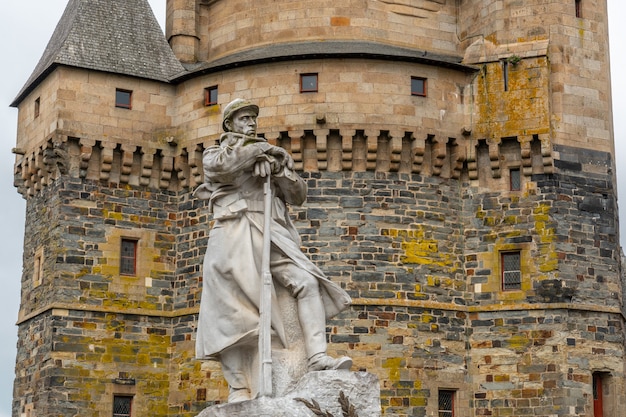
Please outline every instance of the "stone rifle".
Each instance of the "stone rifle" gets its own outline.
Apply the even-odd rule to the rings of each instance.
[[[270,267],[271,233],[272,207],[271,173],[268,172],[265,179],[264,188],[264,214],[263,237],[262,263],[261,276],[262,281],[260,307],[259,336],[259,362],[260,366],[259,391],[259,397],[272,396],[272,368],[271,345],[271,310],[272,278]]]

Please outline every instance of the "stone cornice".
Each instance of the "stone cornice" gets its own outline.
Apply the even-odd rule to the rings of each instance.
[[[353,299],[352,306],[365,306],[396,307],[419,308],[434,310],[457,311],[467,313],[479,313],[521,311],[566,310],[590,312],[604,314],[618,314],[626,321],[626,316],[620,308],[616,307],[570,303],[517,303],[465,306],[452,303],[442,303],[434,301],[386,299],[371,299],[360,298]],[[84,304],[58,303],[53,303],[27,314],[19,317],[16,324],[20,325],[36,317],[50,312],[54,315],[64,315],[73,310],[78,311],[116,314],[137,315],[150,317],[175,318],[198,314],[200,307],[193,307],[168,311],[162,311],[132,308],[127,310],[113,307],[101,307]]]
[[[273,62],[315,59],[365,59],[388,60],[396,62],[410,62],[448,68],[467,73],[472,73],[478,71],[476,67],[464,64],[461,56],[446,55],[415,49],[373,42],[359,41],[342,41],[313,40],[305,42],[270,44],[263,46],[257,46],[252,49],[234,52],[218,58],[213,61],[187,65],[187,72],[181,74],[172,81],[178,83],[202,75],[230,69]]]

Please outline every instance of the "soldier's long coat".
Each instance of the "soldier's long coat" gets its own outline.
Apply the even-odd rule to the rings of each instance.
[[[242,344],[255,343],[258,336],[260,291],[262,286],[261,269],[264,212],[263,201],[263,178],[251,175],[256,161],[271,159],[265,152],[272,146],[261,138],[253,138],[231,133],[222,135],[221,144],[206,149],[203,156],[205,183],[197,189],[196,196],[209,199],[215,222],[210,232],[203,268],[203,285],[196,345],[196,356],[200,359],[219,359],[219,354],[225,349]],[[327,279],[321,270],[302,253],[298,234],[288,214],[285,202],[292,204],[302,204],[306,197],[306,183],[295,173],[286,168],[273,178],[274,197],[271,230],[272,250],[280,250],[298,266],[307,270],[318,279],[327,318],[331,317],[347,307],[351,301],[349,295],[336,284]],[[272,329],[286,347],[283,325],[274,292],[272,306]]]

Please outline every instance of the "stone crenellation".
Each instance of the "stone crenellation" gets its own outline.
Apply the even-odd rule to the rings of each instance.
[[[348,171],[361,172],[365,171],[411,173],[459,179],[465,163],[470,179],[478,179],[480,160],[488,158],[491,168],[490,177],[500,178],[507,165],[502,153],[522,167],[522,173],[527,176],[537,173],[553,173],[553,161],[544,136],[543,142],[538,135],[517,138],[512,147],[510,139],[488,145],[486,140],[478,140],[472,157],[466,157],[467,140],[428,135],[424,138],[416,138],[413,132],[398,133],[392,137],[388,131],[338,130],[319,130],[303,132],[300,137],[288,132],[266,135],[270,143],[278,144],[291,152],[297,169],[309,171]],[[15,185],[24,196],[32,196],[60,176],[65,175],[120,184],[135,185],[174,191],[193,188],[202,183],[202,151],[216,140],[185,147],[167,149],[110,143],[64,136],[60,141],[49,140],[32,154],[21,156],[15,167]]]

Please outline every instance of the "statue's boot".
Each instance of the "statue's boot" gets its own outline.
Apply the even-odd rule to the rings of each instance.
[[[229,390],[228,403],[232,403],[250,400],[252,397],[250,389],[245,386],[247,383],[245,375],[239,372],[235,372],[230,374],[227,382],[229,383]]]
[[[323,353],[319,353],[308,359],[308,371],[333,370],[337,370],[342,369],[349,370],[352,365],[352,359],[345,356],[337,358],[334,358]]]
[[[228,403],[234,403],[249,400],[253,398],[254,384],[257,367],[254,360],[257,347],[237,346],[239,347],[227,349],[221,353],[222,372],[229,386],[229,390]]]
[[[247,401],[251,399],[251,395],[249,390],[245,388],[239,388],[237,389],[233,388],[229,388],[228,404],[229,403],[234,403],[238,402]]]
[[[320,295],[311,295],[298,299],[298,314],[303,333],[308,360],[308,371],[315,371],[326,370],[349,369],[352,365],[352,360],[348,357],[333,358],[326,354],[327,346],[325,329],[326,325],[325,311]]]

